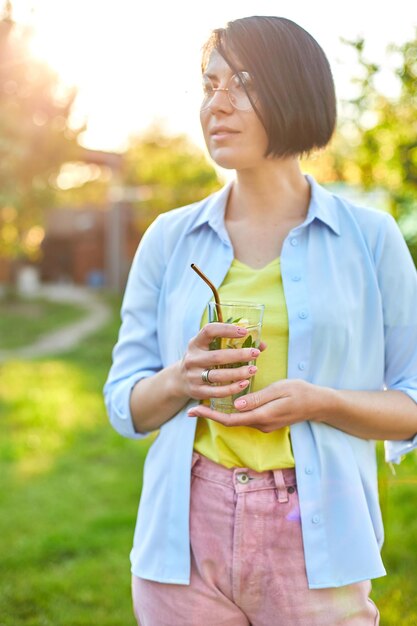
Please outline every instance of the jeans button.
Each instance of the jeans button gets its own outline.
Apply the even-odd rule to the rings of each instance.
[[[249,482],[249,477],[247,473],[241,473],[236,475],[237,481],[241,484],[245,484]]]

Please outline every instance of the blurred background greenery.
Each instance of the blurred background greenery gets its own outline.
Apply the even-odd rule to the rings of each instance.
[[[150,442],[122,439],[108,424],[102,400],[102,387],[110,365],[111,351],[118,334],[120,297],[102,295],[112,312],[111,321],[82,344],[63,355],[28,360],[10,359],[0,365],[0,626],[134,626],[130,598],[130,566],[128,561],[141,485],[143,462]],[[415,595],[417,580],[415,561],[417,537],[416,496],[417,482],[417,457],[410,453],[393,472],[383,461],[383,449],[378,446],[381,502],[386,531],[383,557],[389,576],[373,581],[373,597],[382,612],[381,626],[415,626],[417,622]],[[43,317],[47,320],[57,315],[44,304]],[[25,317],[17,317],[16,322],[26,325]]]
[[[101,395],[118,329],[121,294],[131,258],[142,232],[158,213],[202,198],[224,183],[222,176],[186,135],[171,135],[155,124],[132,138],[124,153],[105,153],[85,148],[80,141],[84,126],[72,123],[71,113],[76,92],[63,86],[55,73],[45,64],[35,59],[29,50],[30,32],[13,21],[13,5],[6,1],[0,21],[0,581],[0,626],[71,626],[84,625],[133,626],[128,558],[141,483],[142,465],[149,443],[121,439],[108,425]],[[379,65],[365,55],[364,39],[345,41],[357,58],[357,98],[339,103],[339,128],[328,150],[303,160],[303,168],[323,183],[394,214],[417,261],[417,31],[411,40],[389,48],[397,60],[393,72],[398,85],[397,96],[388,98],[378,87]],[[382,612],[382,626],[417,626],[415,553],[417,537],[416,503],[417,459],[412,453],[393,471],[383,463],[382,446],[378,446],[381,501],[386,528],[384,559],[390,576],[374,581],[374,597]],[[112,312],[109,323],[67,353],[29,359],[20,358],[18,350],[52,331],[80,321],[87,313],[75,303],[53,302],[43,297],[41,285],[48,280],[83,284]],[[18,279],[29,266],[35,273],[31,284]],[[69,214],[80,218],[70,235],[62,231],[72,223]],[[128,209],[129,222],[121,222],[118,216]],[[124,230],[117,240],[111,239],[122,223]],[[113,281],[114,262],[119,273]],[[62,230],[53,230],[57,220]]]
[[[215,170],[201,149],[196,147],[187,135],[169,135],[155,123],[139,135],[132,136],[123,154],[103,153],[83,147],[79,140],[85,126],[74,127],[71,116],[76,90],[65,87],[47,64],[36,59],[30,51],[30,31],[13,22],[12,4],[6,1],[0,26],[0,282],[15,281],[18,268],[25,264],[40,264],[45,254],[51,215],[59,209],[70,208],[73,213],[87,207],[98,213],[108,213],[113,206],[128,205],[138,236],[160,212],[200,199],[223,184],[222,174]],[[364,38],[344,43],[353,50],[357,60],[356,97],[339,101],[339,126],[330,147],[303,160],[303,168],[324,184],[337,185],[348,194],[354,189],[360,193],[377,191],[384,196],[384,208],[393,213],[403,231],[415,259],[417,255],[417,222],[415,218],[417,191],[417,27],[414,38],[401,44],[386,47],[396,60],[392,73],[397,85],[396,97],[390,97],[378,88],[378,78],[382,68],[374,61],[366,58]]]

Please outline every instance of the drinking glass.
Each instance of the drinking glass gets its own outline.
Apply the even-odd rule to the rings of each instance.
[[[255,304],[243,302],[220,302],[220,306],[223,322],[246,328],[248,332],[244,337],[236,337],[232,338],[218,337],[211,342],[210,346],[210,350],[248,348],[253,347],[258,348],[261,340],[261,330],[265,305],[261,304]],[[238,398],[250,392],[253,385],[254,377],[250,377],[248,386],[240,392],[221,398],[210,398],[210,405],[212,409],[225,413],[230,413],[237,412],[233,402]],[[214,302],[209,302],[208,307],[208,318],[209,322],[219,322],[218,305]],[[233,368],[255,364],[255,359],[250,361],[240,362],[217,366],[213,369],[220,368]]]

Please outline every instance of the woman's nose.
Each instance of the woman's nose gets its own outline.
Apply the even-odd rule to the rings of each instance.
[[[213,94],[209,103],[208,108],[212,110],[233,110],[233,106],[230,101],[228,92],[228,88],[213,88]]]

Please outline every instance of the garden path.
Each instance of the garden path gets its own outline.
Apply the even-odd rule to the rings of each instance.
[[[39,338],[31,345],[11,350],[0,350],[0,362],[13,358],[30,359],[47,355],[61,353],[71,349],[103,326],[110,318],[111,314],[110,307],[101,300],[92,288],[63,284],[54,284],[50,285],[42,285],[36,295],[51,300],[78,304],[86,310],[86,315],[81,320],[65,326]]]

